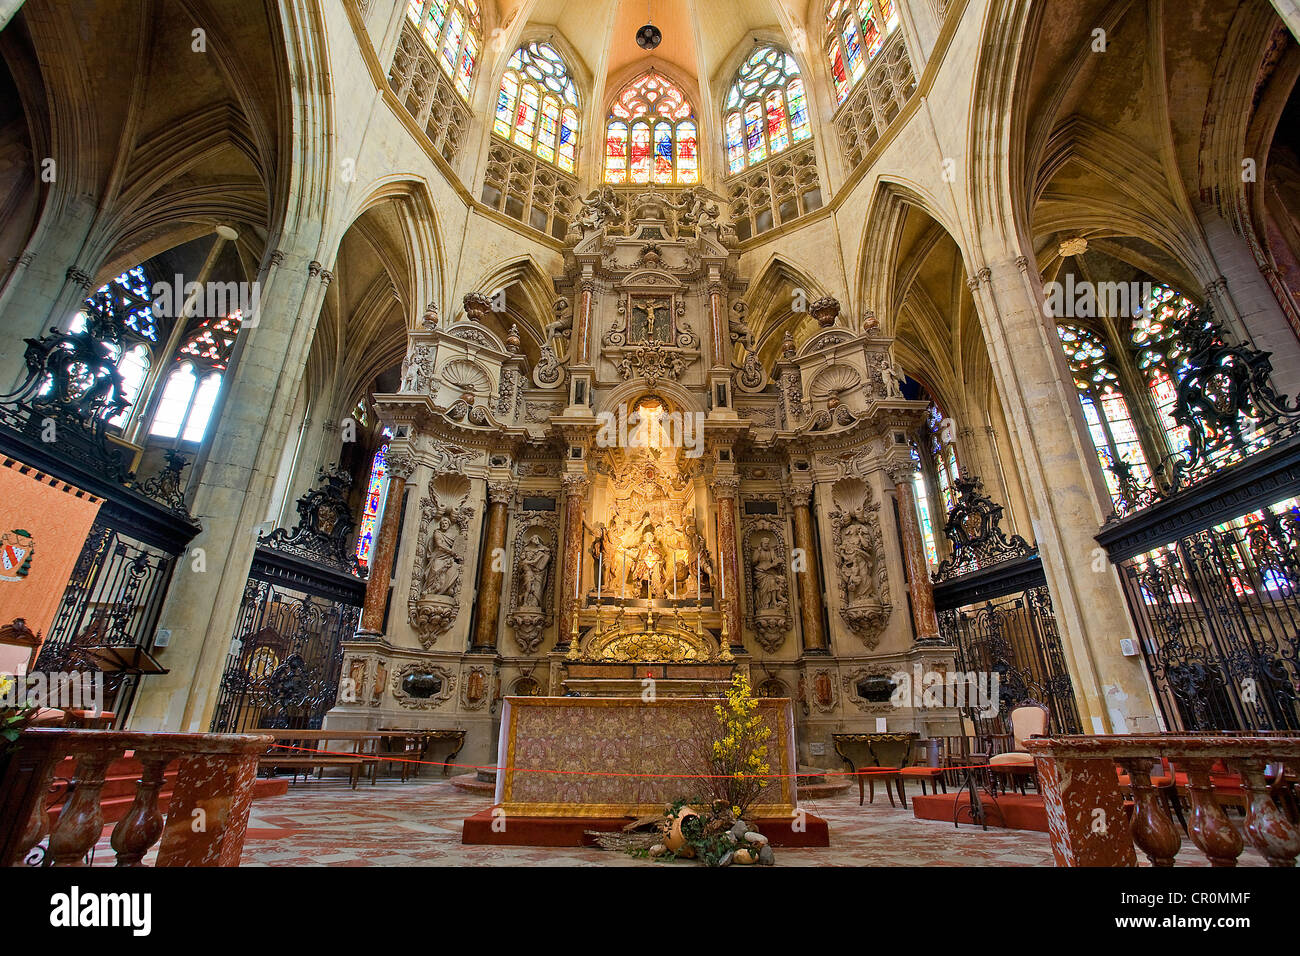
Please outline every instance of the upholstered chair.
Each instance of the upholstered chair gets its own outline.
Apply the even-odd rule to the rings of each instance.
[[[1011,777],[1014,786],[1016,781],[1020,781],[1020,788],[1024,793],[1024,781],[1034,776],[1034,760],[1025,747],[1025,741],[1033,737],[1046,736],[1050,721],[1050,713],[1046,706],[1036,701],[1027,700],[1011,711],[1008,720],[1012,728],[1013,750],[989,757],[989,764],[995,776],[1000,778]]]

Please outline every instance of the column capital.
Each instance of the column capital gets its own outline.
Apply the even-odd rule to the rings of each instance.
[[[561,481],[565,497],[581,497],[585,495],[590,483],[586,474],[573,472],[562,475]]]
[[[887,463],[884,469],[889,478],[895,485],[904,484],[910,484],[914,479],[916,472],[916,466],[911,460],[905,462],[895,461]]]
[[[738,495],[739,487],[739,477],[734,475],[722,475],[713,477],[709,482],[709,488],[715,498],[734,498]]]
[[[491,504],[508,504],[511,500],[517,487],[512,481],[504,480],[489,480],[487,485],[488,491],[488,499]]]
[[[799,480],[786,483],[783,487],[783,492],[793,507],[806,507],[810,506],[814,483],[810,480]]]
[[[410,477],[414,470],[416,464],[412,455],[407,451],[396,451],[389,455],[387,465],[389,473],[392,477],[405,481]]]

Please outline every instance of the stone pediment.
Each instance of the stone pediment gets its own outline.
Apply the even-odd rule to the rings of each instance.
[[[650,288],[656,291],[679,292],[686,290],[686,285],[678,278],[667,272],[648,268],[643,268],[628,274],[616,282],[616,288],[622,290]]]

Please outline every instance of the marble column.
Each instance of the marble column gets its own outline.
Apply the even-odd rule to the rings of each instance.
[[[820,564],[813,536],[813,521],[810,510],[811,484],[792,487],[788,495],[793,509],[794,541],[795,548],[802,556],[801,566],[796,571],[803,645],[804,651],[818,654],[827,653],[827,641],[823,624]]]
[[[711,350],[711,364],[713,368],[728,368],[730,364],[729,351],[729,329],[726,317],[726,286],[721,280],[715,278],[708,283]]]
[[[583,549],[583,518],[586,494],[589,486],[588,478],[582,473],[571,473],[563,476],[565,507],[563,545],[563,572],[561,582],[561,601],[560,630],[557,644],[568,644],[575,634],[575,625],[580,600],[575,596],[580,586],[581,560]]]
[[[584,276],[580,285],[580,294],[577,313],[575,319],[572,339],[573,345],[573,361],[580,365],[590,364],[591,334],[591,327],[594,304],[595,281],[590,276]]]
[[[919,524],[913,483],[914,475],[913,465],[909,462],[891,471],[890,476],[895,483],[897,506],[904,560],[908,576],[915,637],[918,643],[940,642],[942,638],[939,631],[923,538]]]
[[[402,510],[402,499],[407,481],[414,468],[414,460],[405,452],[394,452],[388,456],[388,484],[380,527],[371,558],[358,634],[362,638],[379,637],[382,633]]]
[[[722,580],[721,588],[715,587],[715,599],[720,601],[720,610],[725,619],[727,640],[733,644],[741,643],[739,599],[738,554],[735,514],[739,483],[739,478],[732,476],[716,477],[710,484],[717,516],[718,572]],[[721,596],[725,590],[725,599]]]
[[[488,499],[487,526],[480,562],[476,600],[478,615],[472,646],[475,652],[494,653],[497,648],[499,613],[504,576],[505,550],[509,503],[515,488],[508,482],[490,482],[488,486]]]

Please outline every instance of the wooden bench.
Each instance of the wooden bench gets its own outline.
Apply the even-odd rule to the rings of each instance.
[[[363,768],[367,761],[365,757],[327,754],[299,755],[286,755],[282,753],[269,753],[259,758],[258,763],[259,770],[266,767],[273,771],[283,768],[292,770],[292,781],[296,784],[300,771],[305,777],[309,777],[314,769],[318,772],[318,779],[326,766],[342,766],[350,768],[350,785],[352,789],[356,788]]]

